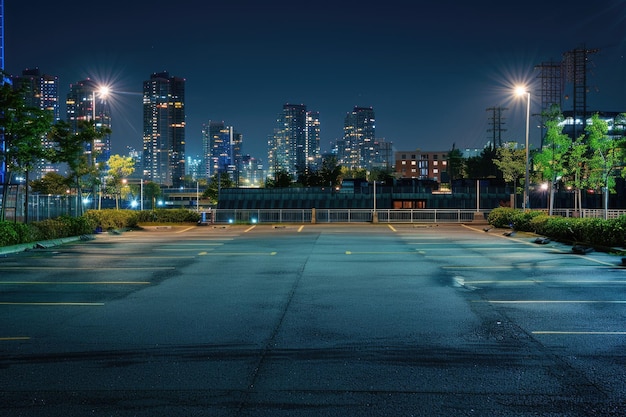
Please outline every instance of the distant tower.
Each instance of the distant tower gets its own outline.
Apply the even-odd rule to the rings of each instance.
[[[338,159],[339,163],[344,165],[351,169],[370,169],[374,158],[373,154],[375,138],[375,115],[372,107],[354,107],[352,112],[347,113],[344,122],[344,131],[343,140],[338,151]]]
[[[3,82],[6,82],[6,78],[4,75],[5,64],[4,59],[4,54],[5,50],[4,43],[4,0],[0,0],[0,71],[2,71]],[[5,184],[6,166],[4,160],[0,161],[0,184]],[[4,153],[5,147],[4,133],[0,131],[0,153]]]
[[[67,120],[73,133],[77,133],[79,121],[95,121],[96,128],[111,128],[111,113],[109,104],[105,97],[100,96],[98,83],[90,79],[86,79],[70,85],[70,90],[67,95],[66,104],[66,112]],[[90,149],[91,145],[87,145],[86,152],[90,154],[95,151],[96,158],[96,162],[106,162],[110,158],[111,148],[111,142],[110,135],[108,135],[94,143],[94,149]]]
[[[22,75],[12,77],[12,82],[15,89],[23,92],[23,98],[26,106],[36,108],[47,111],[51,114],[55,123],[60,120],[60,109],[58,93],[58,77],[50,75],[42,74],[38,68],[23,70]],[[59,168],[45,159],[37,162],[35,170],[33,174],[35,178],[40,177],[47,172],[58,172]],[[42,141],[43,147],[51,148],[55,145],[50,142],[46,136],[42,136]]]
[[[271,176],[280,171],[285,171],[294,176],[301,172],[315,167],[320,160],[320,125],[319,112],[308,111],[305,104],[285,104],[282,111],[277,118],[277,125],[273,136],[269,141],[268,163]]]
[[[242,134],[236,132],[232,126],[226,126],[223,121],[219,122],[210,121],[202,128],[203,148],[203,157],[206,177],[210,177],[218,173],[228,172],[231,176],[232,181],[236,181],[239,176],[239,171],[241,167],[243,138]]]
[[[4,21],[4,0],[0,0],[0,70],[5,71],[5,44],[4,40],[5,36],[4,31],[5,26]]]
[[[149,80],[143,82],[143,154],[144,168],[143,177],[161,185],[179,187],[184,185],[185,161],[185,79],[171,76],[167,71],[160,73],[153,73]]]
[[[563,62],[545,62],[534,67],[539,71],[538,77],[540,81],[541,114],[550,109],[551,106],[556,105],[563,111],[562,106],[562,100],[564,88],[563,67]],[[541,145],[539,149],[543,148],[543,139],[545,135],[545,121],[542,116],[541,127]]]
[[[588,56],[599,51],[596,49],[591,50],[582,47],[564,53],[564,64],[566,81],[572,83],[573,87],[573,98],[572,102],[573,110],[574,126],[573,137],[575,138],[585,131],[587,120],[587,92],[588,88],[587,83],[587,72]],[[580,125],[576,122],[580,119]]]
[[[502,133],[508,130],[502,127],[505,125],[505,119],[502,115],[503,112],[507,110],[507,108],[497,107],[486,108],[486,111],[490,112],[489,123],[492,127],[486,131],[493,133],[492,134],[492,139],[491,141],[494,146],[501,147],[502,145]]]

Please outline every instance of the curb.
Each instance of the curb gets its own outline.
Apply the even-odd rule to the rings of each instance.
[[[0,247],[0,255],[4,255],[26,251],[36,249],[43,249],[60,245],[71,242],[84,239],[82,236],[76,236],[74,237],[62,238],[43,241],[34,242],[10,246]]]

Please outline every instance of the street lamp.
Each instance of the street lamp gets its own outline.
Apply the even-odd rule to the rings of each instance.
[[[98,93],[98,96],[103,99],[106,98],[110,91],[109,86],[98,86],[92,90],[92,119],[94,126],[95,130],[97,126],[96,117],[96,93]],[[92,140],[91,147],[91,163],[94,167],[96,163],[95,152],[95,144]],[[101,209],[101,204],[102,194],[101,183],[98,186],[98,209]],[[96,191],[95,186],[93,190],[95,196]],[[96,202],[94,198],[94,209]]]
[[[525,145],[525,181],[524,188],[523,209],[530,209],[529,190],[529,166],[530,162],[529,149],[529,130],[530,108],[530,93],[524,86],[520,86],[516,88],[516,95],[521,96],[525,95],[527,100],[526,113]]]

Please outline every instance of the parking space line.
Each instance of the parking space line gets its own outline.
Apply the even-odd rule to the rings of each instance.
[[[151,283],[147,281],[91,281],[60,281],[56,282],[52,281],[0,281],[0,285],[148,285]]]
[[[484,302],[494,304],[626,304],[626,300],[477,300],[473,302]]]
[[[9,306],[104,306],[104,303],[77,302],[0,302],[0,305]]]
[[[555,280],[550,281],[542,280],[478,280],[474,281],[465,281],[465,284],[474,285],[497,284],[513,285],[514,284],[582,284],[596,284],[600,285],[607,284],[626,285],[626,280]]]
[[[531,334],[544,335],[626,335],[626,331],[532,331]]]
[[[537,265],[529,263],[528,264],[508,265],[483,266],[465,266],[461,265],[457,266],[442,266],[441,269],[479,269],[504,270],[524,268],[542,269],[546,269],[555,268],[555,266],[551,265]]]
[[[13,267],[9,266],[3,266],[5,267],[0,267],[0,271],[13,271],[36,270],[53,270],[57,271],[72,270],[86,270],[93,271],[95,267],[76,267],[72,266],[64,267],[54,267],[50,266],[42,267],[17,266]],[[132,270],[172,270],[176,267],[167,266],[161,267],[157,267],[143,266],[141,267],[98,267],[97,270],[99,271],[103,271],[113,270],[117,271]]]
[[[187,228],[185,228],[181,230],[176,231],[175,233],[183,233],[187,231],[195,228],[195,226],[191,226]]]
[[[207,253],[202,253],[203,256],[238,256],[253,255],[260,256],[258,255],[274,256],[278,253],[276,252],[209,252],[211,253],[205,252]]]
[[[391,251],[387,252],[379,251],[365,252],[361,252],[345,251],[345,255],[371,255],[373,254],[377,255],[396,254],[410,254],[414,255],[419,253],[416,251]]]

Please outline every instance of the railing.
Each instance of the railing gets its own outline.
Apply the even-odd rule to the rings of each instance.
[[[215,223],[352,223],[374,222],[383,223],[464,223],[485,221],[490,210],[482,210],[478,212],[472,209],[383,209],[377,210],[374,217],[374,211],[370,209],[214,209],[209,217]],[[553,214],[558,216],[569,217],[604,218],[605,213],[604,209],[585,209],[576,211],[572,209],[554,209]],[[607,217],[611,219],[626,214],[626,210],[608,210]]]
[[[374,211],[369,209],[242,209],[217,209],[212,211],[209,217],[214,223],[336,223],[358,223],[369,222],[392,223],[440,223],[444,222],[453,223],[470,222],[485,219],[485,212],[478,213],[474,210],[454,209],[386,209]]]

